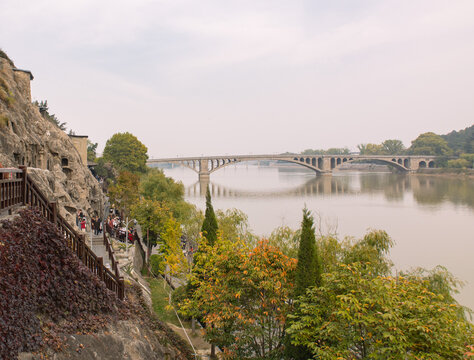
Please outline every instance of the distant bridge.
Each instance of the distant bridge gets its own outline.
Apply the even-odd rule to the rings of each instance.
[[[229,165],[247,161],[265,160],[278,161],[282,161],[297,164],[313,170],[318,174],[325,175],[330,175],[333,170],[347,163],[363,161],[383,163],[405,172],[412,172],[422,168],[434,168],[436,157],[432,156],[385,155],[281,155],[227,155],[223,156],[182,157],[174,158],[149,159],[146,165],[165,163],[177,164],[189,168],[199,174],[199,179],[209,179],[211,173]]]

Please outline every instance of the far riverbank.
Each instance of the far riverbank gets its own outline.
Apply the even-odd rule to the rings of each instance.
[[[419,169],[415,174],[425,175],[432,176],[446,177],[459,178],[470,178],[474,179],[474,169],[468,169],[446,168],[434,168],[430,169],[424,168],[426,169]]]

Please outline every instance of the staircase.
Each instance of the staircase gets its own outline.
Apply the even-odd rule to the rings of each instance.
[[[103,263],[106,268],[111,269],[111,263],[107,249],[103,242],[103,235],[93,235],[92,238],[92,243],[90,239],[90,234],[87,239],[87,243],[91,249],[95,254],[97,257],[101,257],[104,258]]]
[[[92,237],[92,247],[94,251],[89,247],[84,233],[79,233],[58,213],[56,202],[49,202],[45,195],[39,189],[32,179],[28,176],[26,167],[20,167],[20,169],[6,169],[0,168],[0,212],[5,212],[9,215],[12,215],[13,210],[20,206],[29,206],[37,208],[46,219],[56,225],[63,235],[65,240],[70,248],[78,257],[99,279],[103,281],[108,289],[116,293],[119,299],[124,300],[124,281],[119,271],[118,263],[108,237],[105,233],[99,237]]]

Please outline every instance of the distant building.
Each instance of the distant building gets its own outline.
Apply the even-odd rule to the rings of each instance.
[[[69,135],[69,137],[77,150],[79,152],[83,165],[87,166],[88,165],[87,158],[87,151],[88,143],[87,145],[88,136],[86,135]]]

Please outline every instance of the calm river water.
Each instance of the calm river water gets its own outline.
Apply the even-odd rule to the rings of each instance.
[[[213,195],[213,204],[216,209],[238,208],[247,214],[253,232],[263,236],[268,235],[278,226],[287,225],[295,229],[299,227],[302,217],[302,210],[305,205],[321,220],[322,232],[336,231],[340,239],[346,236],[361,237],[369,228],[386,230],[396,243],[390,255],[398,270],[408,269],[419,266],[429,268],[439,265],[444,266],[466,284],[457,297],[460,303],[474,309],[474,180],[411,175],[341,171],[329,176],[316,177],[314,173],[301,167],[270,167],[240,164],[219,170],[211,175],[210,187]],[[205,209],[205,194],[199,183],[197,174],[188,169],[179,167],[165,170],[165,174],[183,183],[186,190],[186,199],[200,208]]]

